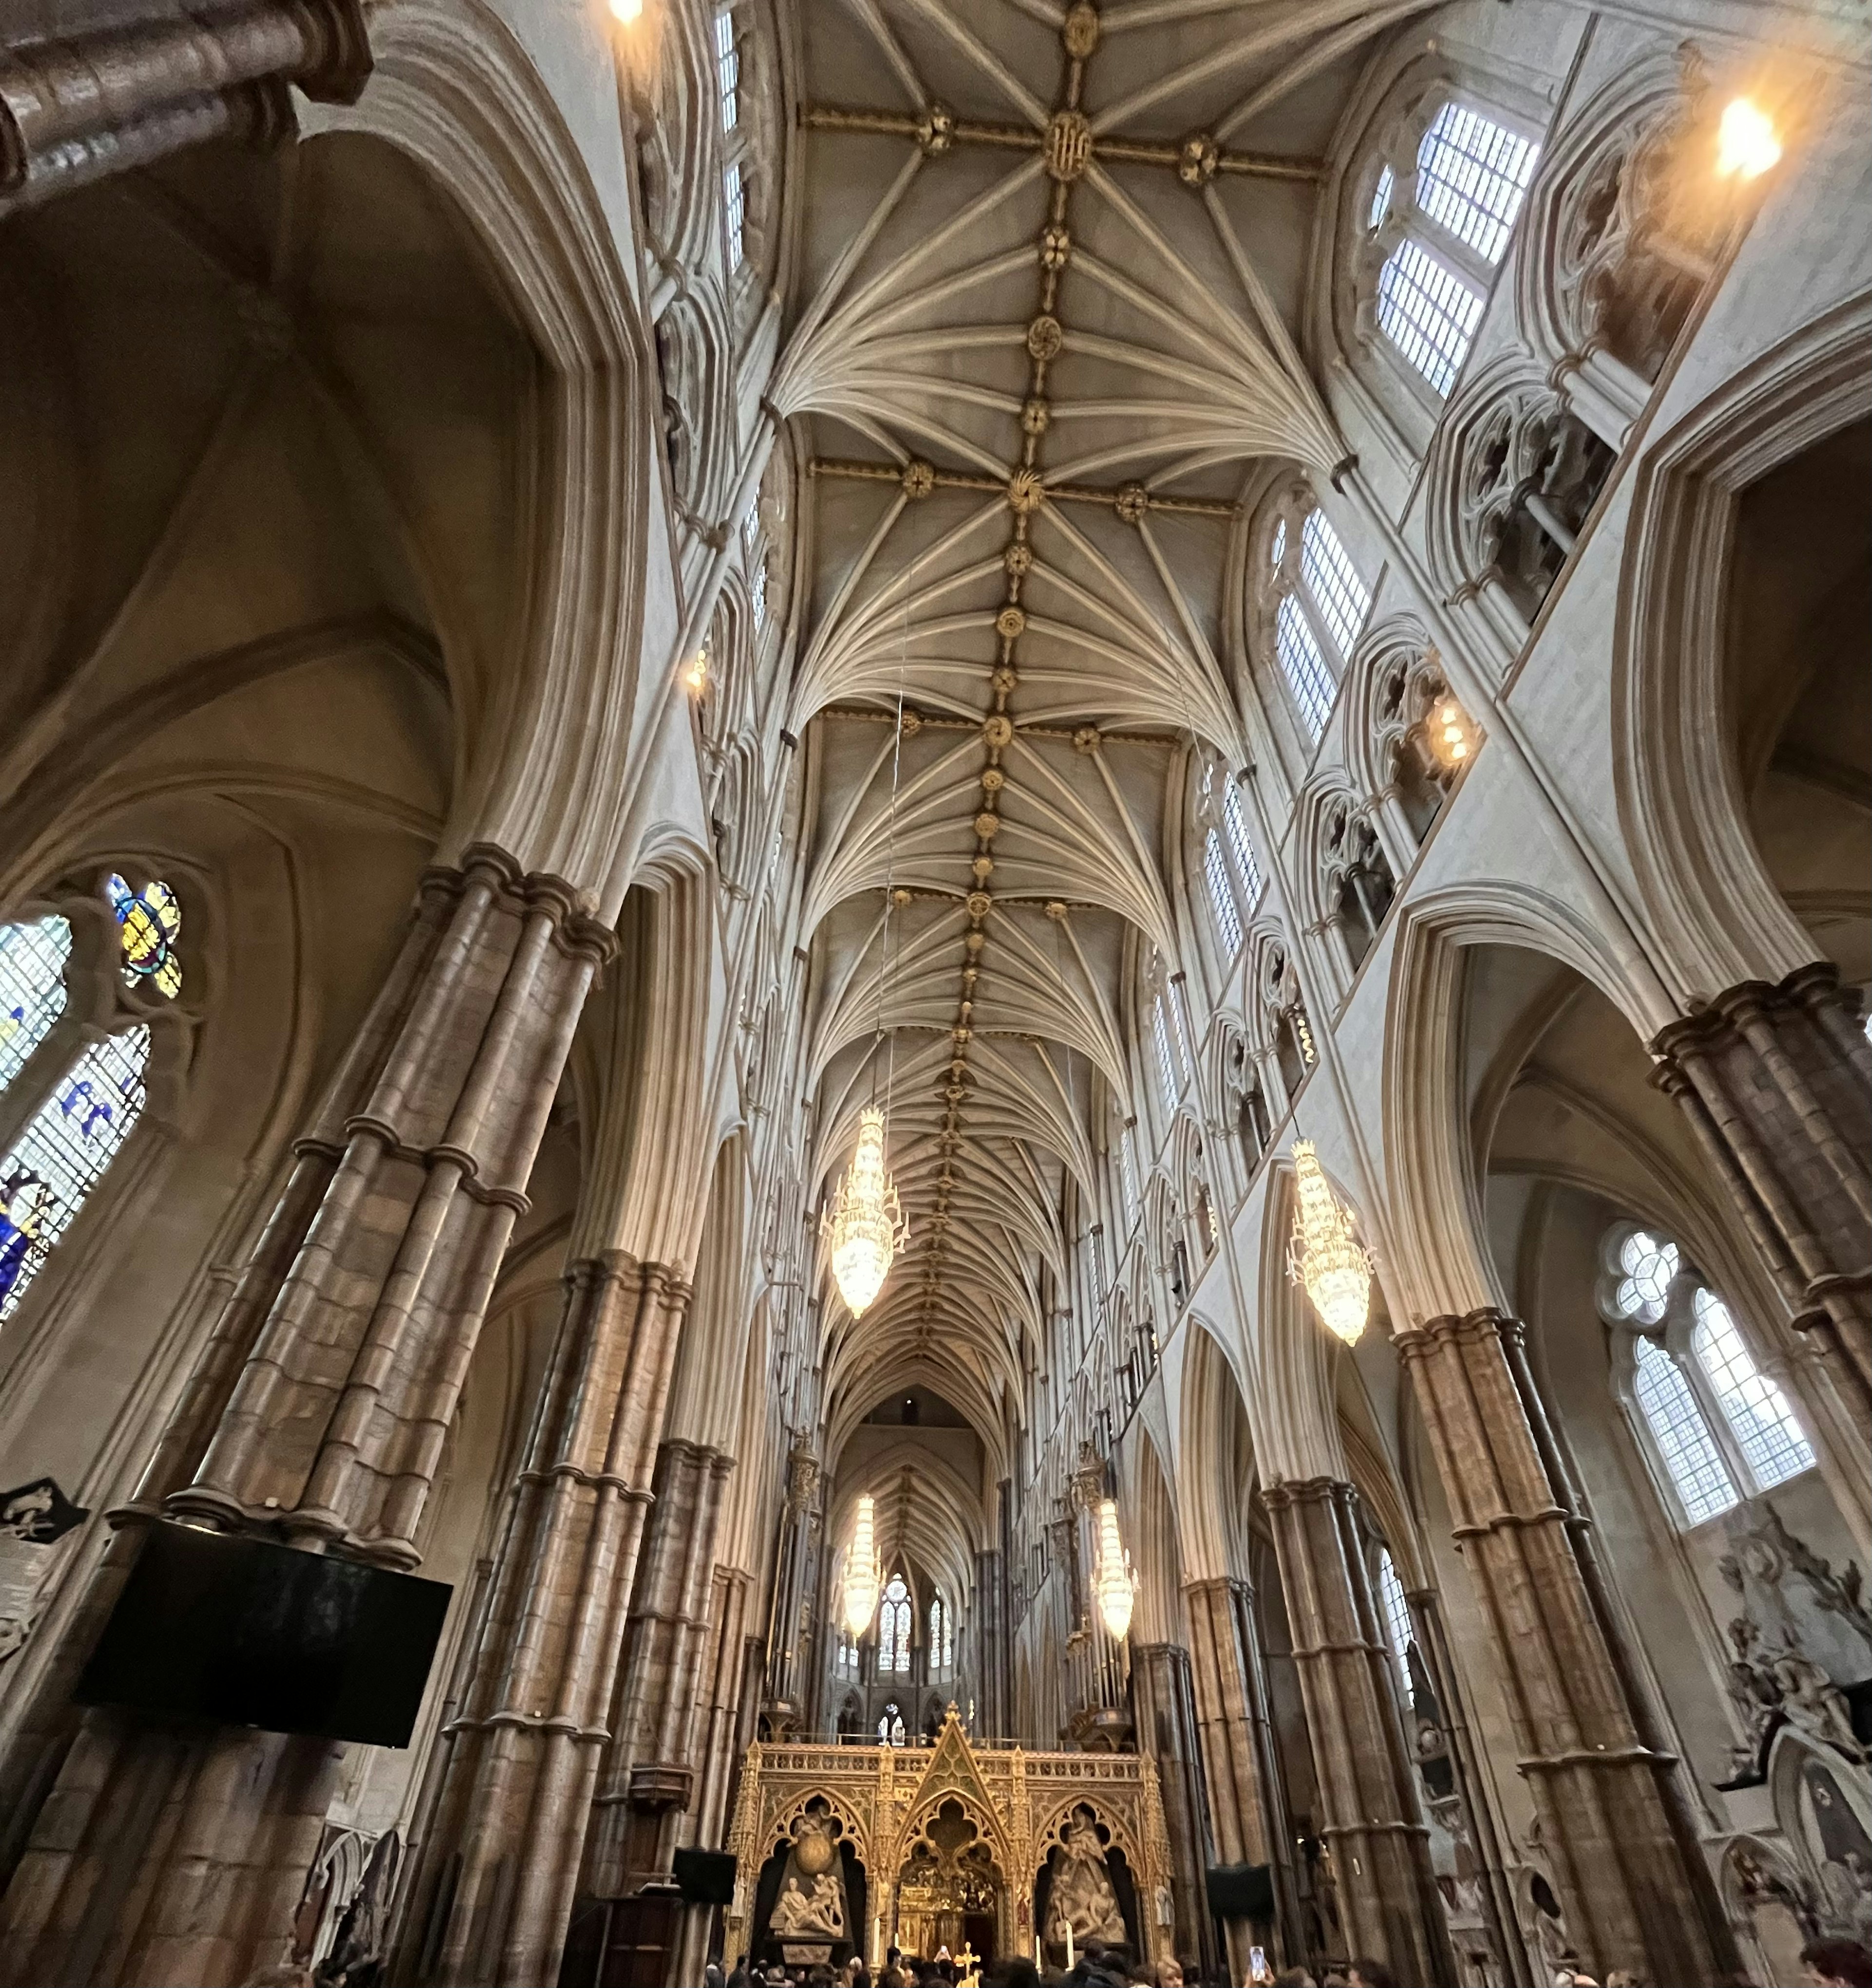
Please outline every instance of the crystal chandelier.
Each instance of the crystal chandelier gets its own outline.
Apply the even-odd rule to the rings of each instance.
[[[882,1581],[882,1565],[875,1541],[875,1502],[871,1494],[859,1495],[851,1538],[845,1555],[842,1575],[842,1608],[845,1625],[855,1642],[866,1633],[876,1612]]]
[[[1298,1204],[1288,1247],[1288,1266],[1290,1279],[1302,1284],[1327,1327],[1348,1344],[1355,1344],[1363,1332],[1369,1317],[1371,1262],[1369,1253],[1356,1239],[1351,1218],[1337,1200],[1319,1165],[1312,1141],[1301,1138],[1292,1144]]]
[[[1104,1625],[1115,1640],[1122,1641],[1129,1633],[1138,1584],[1120,1537],[1116,1503],[1109,1498],[1102,1500],[1098,1510],[1098,1549],[1094,1579],[1095,1592]]]
[[[873,1105],[862,1111],[856,1151],[827,1224],[832,1273],[842,1297],[855,1319],[862,1315],[878,1295],[895,1256],[908,1233],[896,1192],[884,1162],[884,1112]]]

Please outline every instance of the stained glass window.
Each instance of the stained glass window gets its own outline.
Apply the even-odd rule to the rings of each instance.
[[[1370,596],[1325,513],[1316,509],[1306,517],[1302,532],[1302,576],[1319,607],[1342,658],[1348,658],[1369,608]]]
[[[929,1644],[930,1666],[933,1672],[946,1673],[952,1668],[953,1659],[953,1632],[947,1608],[940,1595],[932,1598],[929,1612]]]
[[[1333,701],[1334,684],[1297,597],[1290,593],[1281,598],[1277,614],[1276,644],[1278,658],[1310,736],[1316,740],[1322,732]]]
[[[1388,1640],[1400,1668],[1408,1681],[1407,1655],[1413,1635],[1407,1599],[1388,1549],[1380,1547],[1379,1557],[1379,1591]]]
[[[52,916],[29,922],[0,926],[0,1091],[12,1081],[63,1012],[66,1001],[65,972],[71,948],[71,928],[64,918]]]
[[[878,1622],[878,1672],[907,1672],[910,1667],[912,1618],[908,1588],[901,1574],[892,1575],[886,1586],[880,1608]]]
[[[1213,829],[1207,832],[1204,845],[1203,865],[1217,931],[1225,957],[1232,961],[1240,948],[1243,936],[1241,920],[1220,839]]]
[[[1729,1310],[1712,1291],[1700,1287],[1692,1297],[1697,1323],[1691,1344],[1759,1488],[1769,1489],[1814,1466],[1816,1456],[1784,1392],[1772,1378],[1760,1371]]]
[[[168,999],[179,993],[181,981],[181,962],[175,946],[181,927],[181,910],[174,891],[164,883],[153,881],[134,891],[121,876],[113,873],[104,878],[103,891],[119,922],[122,953],[121,971],[125,984],[133,988],[147,984]]]
[[[143,1107],[150,1032],[140,1026],[88,1043],[69,1072],[22,1131],[11,1151],[0,1159],[0,1319],[8,1316],[133,1128]]]
[[[739,162],[730,162],[723,174],[723,201],[729,268],[731,273],[739,269],[744,259],[745,194]]]
[[[1738,1502],[1738,1493],[1692,1388],[1668,1352],[1647,1337],[1640,1337],[1636,1343],[1633,1393],[1691,1524],[1697,1525],[1725,1511]]]
[[[1379,328],[1440,396],[1447,397],[1482,314],[1484,299],[1415,241],[1407,238],[1385,263],[1379,276],[1377,315]]]
[[[1445,103],[1421,142],[1417,156],[1417,200],[1422,212],[1494,265],[1501,262],[1539,156],[1539,147],[1474,110],[1452,103]]]

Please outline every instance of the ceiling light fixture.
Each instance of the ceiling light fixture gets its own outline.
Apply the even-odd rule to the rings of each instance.
[[[875,1616],[882,1584],[882,1562],[876,1547],[875,1502],[868,1493],[858,1497],[851,1540],[846,1552],[841,1581],[844,1625],[855,1641],[867,1633]]]
[[[908,1227],[884,1159],[885,1114],[875,1106],[868,1106],[861,1112],[857,1149],[827,1223],[832,1273],[853,1318],[861,1317],[879,1294],[895,1257],[907,1239]]]
[[[1289,1279],[1302,1285],[1325,1324],[1348,1345],[1356,1344],[1369,1319],[1372,1265],[1369,1253],[1356,1239],[1352,1218],[1338,1201],[1319,1163],[1313,1141],[1298,1138],[1292,1144],[1298,1204],[1287,1256]]]
[[[1465,712],[1454,699],[1446,697],[1437,707],[1431,722],[1430,745],[1433,753],[1444,764],[1454,767],[1460,765],[1474,753],[1474,730]]]
[[[643,0],[609,0],[610,9],[614,17],[620,24],[628,26],[633,25],[641,19],[643,11]]]
[[[1750,99],[1742,96],[1731,101],[1722,111],[1718,124],[1716,168],[1718,176],[1748,181],[1761,176],[1779,161],[1782,149],[1771,117]]]
[[[1102,1500],[1098,1509],[1098,1549],[1094,1585],[1099,1611],[1106,1628],[1115,1640],[1123,1641],[1129,1634],[1139,1582],[1121,1539],[1115,1502],[1109,1498]]]

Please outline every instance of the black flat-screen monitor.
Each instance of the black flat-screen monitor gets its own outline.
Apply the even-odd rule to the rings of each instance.
[[[685,1902],[725,1905],[733,1902],[738,1866],[736,1858],[731,1854],[697,1848],[679,1848],[673,1853],[672,1874]]]
[[[225,1535],[163,1521],[154,1524],[76,1689],[77,1701],[398,1748],[408,1746],[452,1592],[449,1586],[336,1557],[300,1551],[250,1535]]]

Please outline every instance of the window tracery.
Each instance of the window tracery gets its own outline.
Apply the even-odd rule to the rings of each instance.
[[[1723,1513],[1749,1495],[1772,1488],[1815,1466],[1815,1454],[1791,1403],[1778,1383],[1762,1371],[1728,1306],[1685,1263],[1677,1243],[1657,1232],[1624,1223],[1608,1236],[1601,1304],[1609,1320],[1631,1328],[1630,1391],[1643,1428],[1687,1524],[1694,1526]]]
[[[1495,270],[1506,253],[1540,154],[1537,140],[1442,89],[1424,93],[1412,111],[1397,120],[1391,139],[1371,164],[1372,191],[1366,212],[1366,239],[1356,258],[1356,321],[1375,330],[1439,401],[1451,395],[1478,326]]]
[[[1414,1638],[1407,1598],[1388,1548],[1380,1544],[1378,1554],[1378,1591],[1390,1645],[1407,1687],[1409,1682],[1408,1654]]]
[[[880,1674],[908,1672],[910,1668],[912,1640],[912,1612],[908,1587],[902,1573],[892,1574],[886,1585],[879,1608],[878,1670]]]

